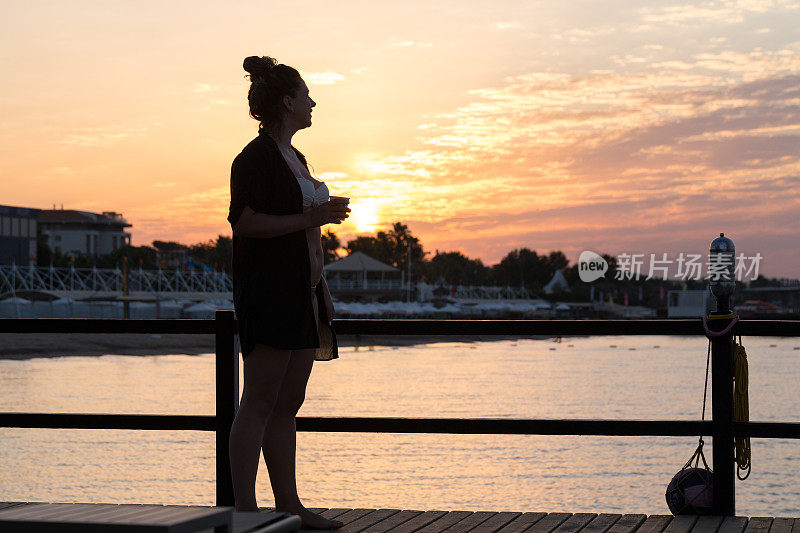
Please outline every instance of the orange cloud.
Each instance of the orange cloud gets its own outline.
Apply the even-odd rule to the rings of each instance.
[[[414,194],[393,204],[384,221],[403,220],[422,235],[427,248],[458,249],[492,263],[513,248],[525,246],[578,252],[586,247],[610,252],[641,250],[654,253],[702,248],[720,231],[758,247],[764,233],[800,238],[800,232],[787,222],[800,208],[797,190],[800,174],[800,53],[772,52],[698,54],[689,62],[656,64],[642,73],[603,73],[577,78],[565,74],[537,72],[509,78],[504,86],[471,91],[475,100],[449,113],[436,115],[419,140],[431,149],[430,153],[410,151],[371,162],[370,173]],[[784,251],[758,249],[765,257],[765,268]],[[790,268],[800,269],[800,260],[792,258]]]

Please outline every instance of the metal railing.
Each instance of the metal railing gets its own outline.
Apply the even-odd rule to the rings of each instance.
[[[192,270],[185,272],[179,270],[155,270],[129,269],[126,274],[120,269],[24,266],[10,265],[0,265],[0,294],[28,291],[71,291],[122,292],[126,285],[129,292],[170,292],[174,293],[189,292],[209,292],[214,293],[232,291],[232,279],[229,274],[222,272],[211,272],[203,270]]]
[[[800,423],[772,422],[737,422],[733,420],[733,402],[732,335],[794,337],[800,336],[800,321],[740,320],[727,334],[712,338],[712,419],[707,421],[644,420],[507,419],[401,418],[371,417],[297,417],[297,431],[557,435],[633,436],[688,436],[711,435],[713,439],[714,501],[718,515],[735,515],[735,486],[734,437],[781,438],[800,439]],[[216,505],[234,505],[229,462],[228,437],[238,405],[238,356],[235,345],[236,324],[233,311],[217,311],[215,319],[0,319],[0,333],[168,333],[216,334],[216,416],[176,415],[145,415],[0,413],[0,427],[177,430],[216,431]],[[423,320],[348,319],[333,321],[339,334],[569,336],[574,335],[706,335],[701,319],[669,320]],[[715,330],[726,324],[720,319]]]

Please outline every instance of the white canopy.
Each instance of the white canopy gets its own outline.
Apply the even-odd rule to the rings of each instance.
[[[341,259],[324,267],[325,273],[332,272],[398,272],[398,269],[377,260],[361,252],[356,251]]]

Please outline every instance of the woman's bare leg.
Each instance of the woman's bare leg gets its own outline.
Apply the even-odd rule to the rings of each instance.
[[[229,445],[232,478],[235,500],[235,510],[240,511],[258,511],[255,493],[255,486],[259,457],[259,449],[262,443],[266,424],[270,414],[275,406],[281,384],[291,357],[291,351],[258,344],[244,359],[244,384],[241,402],[231,429]]]
[[[341,521],[327,519],[306,509],[302,504],[298,496],[296,482],[296,427],[295,418],[304,400],[307,383],[313,366],[316,349],[293,350],[278,396],[276,403],[265,428],[262,449],[269,473],[275,499],[276,510],[289,512],[301,516],[303,529],[332,529],[344,525]],[[315,316],[317,316],[317,305],[315,296],[314,301]]]

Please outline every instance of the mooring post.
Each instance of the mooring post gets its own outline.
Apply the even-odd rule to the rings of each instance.
[[[735,249],[732,241],[720,233],[720,236],[712,241],[709,253],[709,287],[717,302],[717,310],[708,315],[706,333],[711,342],[712,368],[713,469],[713,493],[715,514],[732,517],[735,513],[735,477],[733,415],[733,326],[737,319],[731,310],[731,298],[735,289],[734,265]]]
[[[216,378],[216,506],[235,506],[230,465],[229,444],[229,435],[238,406],[239,383],[238,355],[235,343],[236,324],[233,310],[217,310],[215,314]]]

